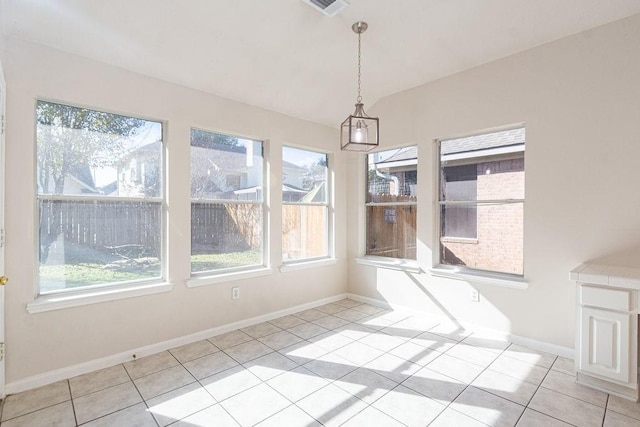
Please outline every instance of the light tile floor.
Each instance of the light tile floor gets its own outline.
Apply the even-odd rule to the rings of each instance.
[[[183,426],[388,426],[640,426],[640,404],[635,403],[577,385],[574,380],[573,361],[467,331],[451,323],[442,323],[346,299],[122,364],[7,397],[2,404],[1,426],[163,426],[171,424]]]

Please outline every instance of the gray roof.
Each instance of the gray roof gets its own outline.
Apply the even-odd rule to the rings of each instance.
[[[400,149],[393,154],[387,158],[380,160],[377,164],[387,163],[408,160],[417,159],[417,146],[411,146],[405,147]]]
[[[519,128],[460,138],[444,140],[441,141],[441,155],[469,152],[501,147],[519,145],[524,145],[525,141],[525,128]]]

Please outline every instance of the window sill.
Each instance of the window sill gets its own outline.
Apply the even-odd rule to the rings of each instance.
[[[323,259],[304,260],[284,263],[280,267],[280,272],[286,272],[300,270],[304,269],[336,264],[337,262],[336,258],[321,258]]]
[[[477,238],[465,238],[447,237],[443,237],[439,240],[444,243],[449,243],[470,244],[478,244],[478,241],[479,242]]]
[[[495,273],[488,272],[474,271],[457,267],[452,267],[439,265],[428,270],[434,276],[467,281],[475,283],[493,285],[516,289],[520,289],[524,290],[528,288],[528,282],[523,278],[507,274]]]
[[[103,302],[113,301],[121,299],[172,291],[173,287],[173,283],[162,282],[160,283],[149,283],[132,285],[117,287],[104,287],[79,291],[44,295],[40,296],[32,302],[28,303],[26,307],[29,314],[31,314],[68,308]]]
[[[273,268],[260,267],[255,269],[220,273],[218,274],[213,274],[205,276],[195,276],[187,280],[186,285],[190,288],[209,285],[219,283],[228,282],[245,279],[269,275],[273,273]]]
[[[413,273],[420,273],[421,269],[418,264],[417,261],[413,260],[390,258],[370,256],[356,258],[356,263],[362,265],[405,271]]]

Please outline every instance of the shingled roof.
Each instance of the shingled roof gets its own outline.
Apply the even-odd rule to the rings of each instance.
[[[461,138],[441,140],[441,155],[470,152],[494,148],[519,145],[524,145],[525,141],[525,130],[522,126],[521,128],[512,129]]]

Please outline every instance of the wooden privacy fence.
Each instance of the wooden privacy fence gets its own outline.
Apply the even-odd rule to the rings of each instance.
[[[373,255],[397,258],[416,259],[416,231],[417,209],[416,205],[369,205],[366,209],[367,215],[366,222],[367,232],[366,251],[367,255]],[[376,202],[398,202],[415,201],[415,197],[403,196],[378,195]]]
[[[63,234],[65,242],[76,244],[82,247],[124,254],[127,250],[134,256],[158,256],[161,249],[161,202],[93,201],[76,201],[42,200],[40,206],[40,235],[42,244],[49,245]],[[261,248],[262,214],[261,204],[192,203],[192,241],[195,248],[213,248],[222,252]]]
[[[313,206],[308,205],[284,204],[283,209],[282,234],[283,232],[282,243],[283,260],[311,257],[318,257],[328,255],[327,234],[327,207],[323,205]]]
[[[51,243],[49,236],[55,236],[64,235],[64,240],[81,246],[99,250],[110,249],[117,252],[117,248],[125,246],[138,247],[139,255],[150,256],[158,256],[161,245],[160,233],[161,227],[161,202],[78,201],[42,200],[40,206],[40,230],[41,242]]]
[[[213,248],[221,252],[242,251],[251,249],[258,250],[263,246],[261,241],[263,224],[262,205],[250,203],[211,203],[193,202],[191,206],[191,222],[192,244],[196,253],[200,248],[209,252]]]

